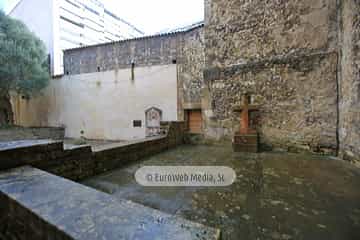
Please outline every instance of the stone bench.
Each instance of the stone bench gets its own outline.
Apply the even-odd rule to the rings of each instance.
[[[115,199],[109,195],[65,179],[31,167],[25,166],[0,173],[0,239],[72,239],[87,240],[98,239],[117,240],[122,239],[126,240],[169,239],[176,240],[199,239],[214,240],[220,238],[220,231],[215,229],[174,216],[169,215],[130,201]]]

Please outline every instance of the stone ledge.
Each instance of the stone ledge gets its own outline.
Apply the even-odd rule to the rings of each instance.
[[[129,162],[136,161],[140,159],[166,150],[184,143],[184,122],[162,122],[162,127],[167,127],[163,135],[155,137],[137,140],[125,143],[116,143],[109,145],[96,147],[93,152],[91,147],[87,145],[69,149],[64,149],[63,142],[59,141],[43,140],[33,140],[14,142],[0,143],[0,171],[22,166],[27,165],[73,180],[80,180],[118,168]]]
[[[126,240],[135,239],[170,239],[174,240],[197,239],[215,240],[220,238],[220,230],[212,228],[177,217],[125,200],[116,200],[109,195],[31,167],[26,166],[0,173],[0,197],[1,203],[0,216],[7,216],[0,218],[0,237],[21,239],[69,239],[87,240],[96,239],[122,239]]]
[[[47,139],[53,139],[60,140],[64,138],[65,134],[65,129],[61,127],[30,127],[10,126],[12,127],[4,128],[0,128],[0,141],[8,141],[12,140],[13,141],[27,139],[25,140]]]

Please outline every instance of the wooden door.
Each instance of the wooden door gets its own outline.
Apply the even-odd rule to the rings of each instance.
[[[191,133],[195,133],[199,134],[202,133],[202,114],[201,110],[189,110],[188,113],[188,120],[189,132]]]

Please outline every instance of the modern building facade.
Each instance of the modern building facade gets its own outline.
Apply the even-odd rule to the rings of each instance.
[[[9,15],[24,22],[38,37],[44,41],[50,55],[51,71],[53,75],[58,75],[63,74],[63,50],[102,43],[140,37],[145,34],[128,22],[119,17],[106,8],[102,2],[98,0],[20,0],[9,13]]]

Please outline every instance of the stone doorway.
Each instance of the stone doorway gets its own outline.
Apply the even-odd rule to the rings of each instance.
[[[151,137],[160,135],[161,131],[160,127],[160,123],[162,120],[162,112],[160,109],[153,107],[145,111],[146,123],[146,137]]]

